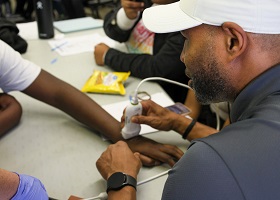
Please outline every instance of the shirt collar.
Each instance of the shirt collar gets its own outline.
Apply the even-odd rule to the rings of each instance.
[[[280,71],[280,64],[277,65],[269,69],[255,79],[245,87],[237,97],[232,105],[231,116],[231,122],[235,122],[240,120],[244,117],[246,116],[246,112],[256,105],[265,98],[269,95],[275,92],[280,91],[280,77],[279,79]]]

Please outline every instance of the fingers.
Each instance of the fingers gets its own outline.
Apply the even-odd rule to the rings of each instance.
[[[122,7],[125,9],[132,9],[140,11],[144,8],[144,3],[142,2],[133,1],[127,0],[123,0],[122,3]]]
[[[161,163],[161,162],[157,160],[147,156],[140,154],[139,153],[139,157],[143,165],[149,167],[157,166],[163,163]]]
[[[180,149],[177,147],[172,145],[164,144],[163,146],[167,147],[163,149],[165,150],[162,151],[164,151],[168,154],[173,156],[176,160],[179,160],[184,154],[184,152]]]
[[[172,154],[169,154],[163,151],[159,151],[161,152],[158,152],[157,158],[163,163],[167,163],[169,166],[173,167],[174,165],[177,161],[178,160],[174,158]]]
[[[173,167],[178,160],[174,158],[174,157],[167,154],[163,152],[158,152],[156,156],[157,158],[157,159],[143,155],[141,153],[140,157],[141,161],[144,166],[150,167],[157,166],[163,163],[167,163],[169,166]]]
[[[184,152],[182,151],[177,147],[170,145],[164,144],[163,146],[166,148],[162,148],[161,151],[165,153],[163,156],[164,160],[169,166],[173,167],[176,162],[183,156]]]
[[[183,156],[184,152],[182,151],[177,147],[172,145],[162,144],[154,141],[148,138],[140,136],[138,136],[126,141],[129,146],[133,152],[138,152],[142,155],[140,157],[143,164],[143,165],[148,166],[152,166],[157,165],[161,163],[166,163],[172,166]],[[155,161],[159,161],[156,164]]]
[[[0,93],[0,110],[5,109],[11,108],[13,109],[12,111],[16,113],[18,113],[19,112],[21,116],[22,108],[19,102],[12,96],[8,94],[4,93]]]
[[[151,126],[153,128],[160,130],[167,131],[171,130],[172,125],[173,125],[169,119],[170,118],[166,118],[159,116],[154,115],[148,116],[139,115],[137,116],[133,116],[131,119],[132,122],[134,123],[141,124],[145,124]]]
[[[141,124],[145,124],[149,125],[153,127],[154,126],[158,126],[156,125],[160,124],[160,120],[158,119],[154,116],[146,116],[140,115],[136,115],[132,117],[131,120],[134,123]]]
[[[144,10],[144,4],[143,2],[139,2],[127,0],[123,0],[121,1],[122,7],[123,7],[127,17],[130,19],[136,19],[138,17],[138,13]]]
[[[148,158],[141,158],[142,163],[146,166],[155,166],[155,164],[158,165],[162,163],[166,163],[171,167],[173,167],[178,160],[184,155],[184,152],[179,149],[178,147],[170,145],[164,145],[160,144],[159,143],[158,148],[154,148],[152,153],[151,154],[150,153]],[[157,163],[154,162],[157,161]]]

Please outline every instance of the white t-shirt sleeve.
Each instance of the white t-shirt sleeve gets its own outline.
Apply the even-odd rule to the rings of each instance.
[[[137,20],[138,20],[139,16],[139,12],[137,18],[132,20],[127,17],[123,8],[121,8],[118,12],[116,18],[117,23],[120,29],[124,30],[128,30],[132,28]]]
[[[41,70],[41,68],[33,63],[29,61],[22,58],[21,55],[4,42],[0,40],[0,87],[4,92],[17,91],[21,91],[27,88],[38,76]]]

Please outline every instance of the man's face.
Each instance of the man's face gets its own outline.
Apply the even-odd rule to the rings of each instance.
[[[207,104],[215,102],[228,101],[229,95],[233,90],[230,84],[229,77],[226,72],[224,66],[221,61],[220,55],[215,41],[215,34],[211,34],[209,30],[207,31],[199,26],[195,28],[188,30],[182,31],[182,34],[185,38],[184,48],[181,55],[181,59],[184,63],[186,67],[186,74],[191,80],[189,84],[194,90],[198,101],[203,104]]]

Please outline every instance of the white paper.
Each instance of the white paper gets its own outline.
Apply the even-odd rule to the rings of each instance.
[[[23,39],[28,40],[32,40],[39,39],[38,34],[37,22],[35,21],[33,22],[23,23],[19,23],[15,25],[17,26],[19,30],[19,34]]]
[[[102,106],[103,108],[104,109],[113,116],[116,120],[120,121],[123,114],[123,111],[128,104],[129,106],[129,100],[125,101],[124,101],[106,105]],[[165,92],[162,92],[158,93],[151,95],[151,99],[158,104],[164,107],[174,104],[174,102],[170,99],[171,98],[164,93]],[[159,131],[147,125],[143,125],[142,123],[141,128],[140,135],[157,131]]]
[[[85,52],[92,52],[95,46],[100,43],[104,43],[111,47],[115,47],[116,43],[115,41],[106,36],[102,36],[99,34],[95,33],[95,34],[73,37],[64,38],[59,40],[52,40],[48,41],[50,46],[51,46],[51,50],[58,52],[61,56],[65,56],[82,53]]]

